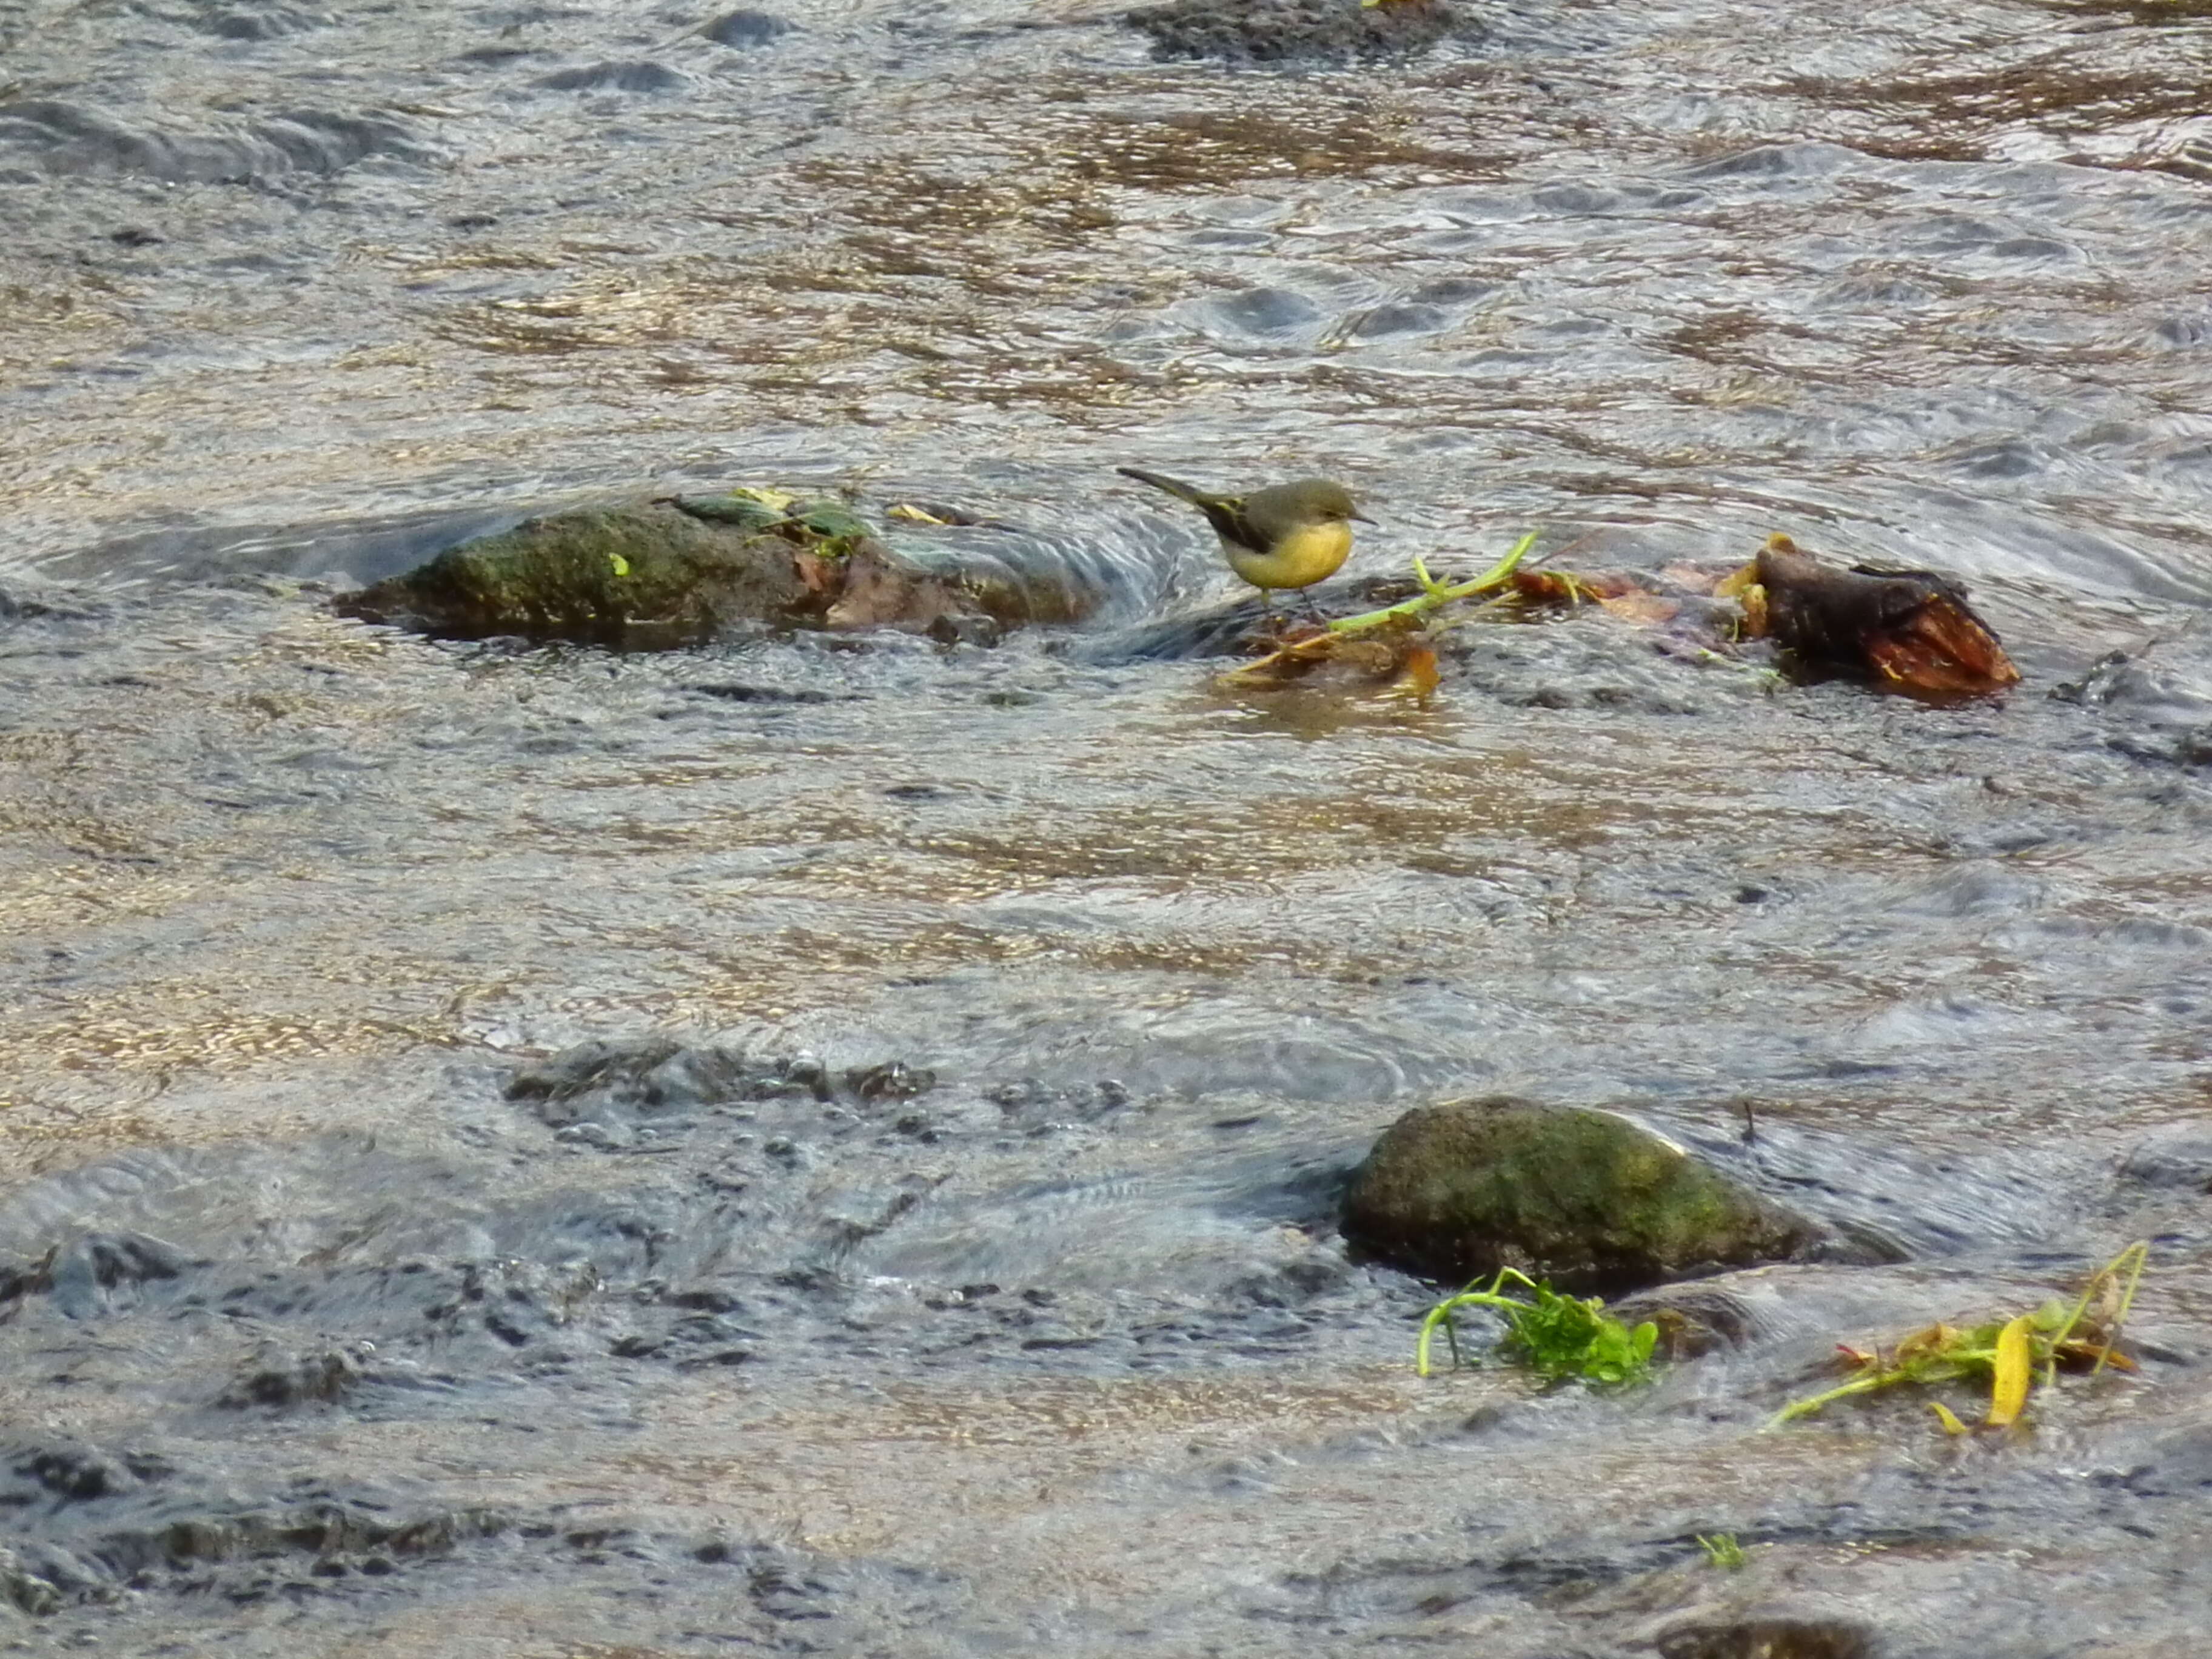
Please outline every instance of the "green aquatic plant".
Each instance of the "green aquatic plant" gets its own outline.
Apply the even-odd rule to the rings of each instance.
[[[1437,580],[1418,553],[1412,559],[1413,574],[1423,590],[1420,594],[1383,608],[1331,621],[1327,625],[1329,636],[1353,635],[1418,619],[1459,600],[1492,592],[1505,586],[1518,565],[1537,539],[1537,531],[1526,533],[1502,559],[1483,574],[1461,583],[1447,583]]]
[[[1507,1327],[1498,1346],[1510,1357],[1551,1383],[1574,1377],[1606,1387],[1646,1380],[1657,1338],[1657,1326],[1648,1321],[1632,1328],[1604,1312],[1602,1299],[1570,1297],[1511,1267],[1503,1267],[1485,1290],[1478,1280],[1431,1310],[1423,1321],[1417,1347],[1417,1372],[1424,1376],[1431,1376],[1430,1347],[1436,1329],[1443,1328],[1455,1367],[1466,1364],[1460,1352],[1452,1316],[1462,1307],[1480,1307],[1504,1316]],[[1504,1293],[1510,1279],[1528,1293],[1526,1298]]]
[[[2004,1429],[2023,1414],[2039,1367],[2046,1387],[2055,1384],[2059,1366],[2087,1367],[2093,1376],[2109,1365],[2131,1370],[2133,1363],[2113,1349],[2147,1264],[2148,1241],[2134,1243],[2095,1273],[2074,1304],[2051,1300],[2031,1312],[1960,1328],[1939,1322],[1902,1339],[1886,1352],[1879,1346],[1865,1350],[1838,1345],[1853,1370],[1842,1384],[1786,1406],[1765,1425],[1771,1429],[1815,1413],[1837,1400],[1905,1384],[1932,1386],[1959,1380],[1988,1382],[1991,1402],[1981,1426]],[[1928,1402],[1948,1434],[1965,1435],[1970,1427],[1943,1401]]]
[[[1437,580],[1419,554],[1412,561],[1413,574],[1423,591],[1412,598],[1380,609],[1337,619],[1289,639],[1265,655],[1219,678],[1225,686],[1273,685],[1287,677],[1330,662],[1349,666],[1379,680],[1395,681],[1423,702],[1437,684],[1434,635],[1501,602],[1496,599],[1445,617],[1433,615],[1462,600],[1494,594],[1508,586],[1518,564],[1534,543],[1537,532],[1530,532],[1490,569],[1468,580],[1451,584]]]
[[[1704,1552],[1709,1565],[1719,1570],[1732,1571],[1741,1569],[1747,1563],[1747,1559],[1735,1533],[1720,1533],[1712,1535],[1695,1534],[1695,1541]]]

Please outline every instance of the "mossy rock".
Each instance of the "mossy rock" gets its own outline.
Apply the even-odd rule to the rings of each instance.
[[[1804,1254],[1820,1240],[1817,1227],[1695,1160],[1665,1139],[1610,1112],[1553,1108],[1503,1096],[1420,1108],[1408,1113],[1386,1131],[1351,1181],[1342,1221],[1346,1239],[1370,1254],[1436,1280],[1461,1284],[1510,1266],[1574,1293],[1613,1295],[1655,1284]]]
[[[838,629],[886,626],[951,638],[995,637],[996,625],[986,607],[956,579],[926,572],[875,538],[864,521],[837,502],[799,503],[782,513],[740,491],[727,496],[682,498],[570,511],[536,519],[449,550],[415,569],[340,599],[341,613],[456,638],[511,635],[648,649],[698,644],[738,624]]]

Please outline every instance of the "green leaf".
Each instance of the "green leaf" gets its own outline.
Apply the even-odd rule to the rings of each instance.
[[[1632,1331],[1604,1312],[1601,1298],[1571,1298],[1510,1268],[1502,1269],[1487,1291],[1471,1286],[1434,1307],[1424,1319],[1417,1349],[1417,1371],[1430,1375],[1429,1352],[1434,1331],[1443,1328],[1458,1358],[1451,1316],[1462,1307],[1480,1306],[1503,1315],[1507,1323],[1499,1347],[1549,1383],[1573,1378],[1606,1386],[1617,1386],[1644,1379],[1656,1344],[1657,1327],[1647,1322]],[[1529,1292],[1526,1299],[1503,1294],[1509,1276]]]
[[[840,501],[818,500],[795,504],[791,509],[792,516],[808,533],[826,541],[855,541],[871,534],[871,526]]]

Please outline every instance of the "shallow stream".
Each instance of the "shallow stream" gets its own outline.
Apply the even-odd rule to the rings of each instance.
[[[1273,70],[1158,61],[1111,5],[860,0],[777,9],[0,2],[0,1648],[240,1655],[1329,1654],[1419,1649],[1535,1659],[2179,1655],[2200,1647],[2212,1555],[2212,626],[2211,18],[2194,3],[1498,5],[1484,36],[1392,64]],[[2005,699],[1946,708],[1671,654],[1607,614],[1484,629],[1428,705],[1358,690],[1224,691],[1213,662],[1129,660],[1116,631],[1234,596],[1197,519],[1114,475],[1127,462],[1224,483],[1326,471],[1370,503],[1354,571],[1482,567],[1528,528],[1566,565],[1737,563],[1776,529],[1820,553],[1960,574],[2027,676]],[[1409,1105],[1491,1090],[1624,1109],[1892,1260],[1729,1275],[1743,1340],[1626,1396],[1537,1393],[1503,1370],[1419,1382],[1408,1364],[1428,1286],[1347,1258],[1333,1219],[1342,1175]],[[327,596],[549,506],[738,481],[961,504],[1005,557],[1079,564],[1108,596],[1088,624],[951,649],[901,635],[754,637],[658,657],[433,641],[335,619]],[[1829,1379],[1833,1344],[2034,1305],[2139,1237],[2154,1239],[2131,1376],[2060,1386],[2022,1435],[1953,1441],[1905,1399],[1761,1434],[1774,1408]],[[509,1085],[586,1041],[663,1085],[582,1107]],[[1697,1534],[1745,1544],[1741,1572],[1707,1565]]]

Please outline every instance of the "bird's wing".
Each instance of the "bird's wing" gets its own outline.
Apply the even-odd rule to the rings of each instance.
[[[1214,495],[1175,479],[1139,468],[1122,466],[1116,469],[1121,474],[1162,490],[1200,509],[1219,537],[1235,546],[1261,553],[1268,551],[1269,542],[1248,514],[1243,498]]]
[[[1270,541],[1249,514],[1243,497],[1214,496],[1199,504],[1218,536],[1226,543],[1261,555],[1270,550]]]

